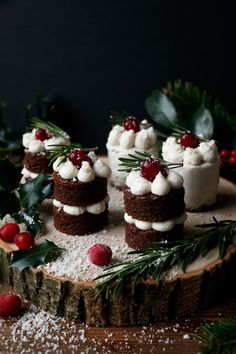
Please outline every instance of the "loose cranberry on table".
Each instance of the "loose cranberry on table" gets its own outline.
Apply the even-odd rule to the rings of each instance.
[[[12,293],[7,293],[9,294],[1,294],[0,297],[0,316],[5,317],[15,316],[19,314],[21,310],[22,304],[21,298],[17,295]]]
[[[136,119],[138,118],[132,117],[127,117],[123,124],[124,129],[127,130],[134,130],[135,133],[139,131],[140,129],[140,124],[138,120]]]
[[[198,147],[200,142],[198,138],[192,133],[191,132],[187,132],[180,136],[180,142],[181,146],[185,147],[194,148]]]
[[[35,138],[38,140],[43,141],[49,139],[51,136],[46,130],[42,128],[38,128],[35,133]]]
[[[72,163],[74,165],[79,169],[81,168],[82,164],[82,162],[86,161],[89,162],[90,166],[94,165],[93,164],[92,161],[84,151],[78,149],[74,149],[76,150],[71,151],[68,157],[68,158]]]
[[[229,159],[229,163],[232,165],[236,165],[236,154],[235,156],[231,155]]]
[[[110,247],[104,244],[97,243],[90,247],[88,251],[88,257],[91,263],[92,263],[98,266],[104,266],[109,264],[111,260],[112,256],[112,251]]]
[[[229,157],[231,154],[230,150],[224,149],[220,152],[220,156],[222,159],[226,159],[229,158]]]
[[[21,232],[16,235],[14,239],[14,242],[19,249],[27,250],[28,249],[32,248],[34,245],[35,244],[33,236],[28,232]]]
[[[12,242],[14,242],[14,236],[20,232],[20,230],[19,226],[15,223],[8,223],[1,227],[0,232],[0,237],[3,241],[11,243]]]

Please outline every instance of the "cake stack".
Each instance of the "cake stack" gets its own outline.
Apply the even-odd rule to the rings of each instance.
[[[62,130],[60,128],[49,122],[47,123],[38,119],[36,120],[38,128],[34,128],[31,132],[28,132],[23,135],[22,143],[25,149],[24,164],[22,171],[21,170],[22,178],[21,183],[25,183],[27,179],[32,179],[38,176],[39,173],[52,173],[52,169],[50,165],[47,156],[47,152],[50,150],[54,150],[57,146],[70,145],[70,137]]]
[[[137,249],[143,249],[152,247],[154,242],[165,241],[171,241],[179,239],[183,236],[183,224],[186,218],[184,196],[183,180],[180,175],[164,166],[155,158],[153,157],[145,159],[141,164],[140,169],[131,171],[126,180],[126,184],[124,189],[125,211],[125,226],[126,234],[125,236],[127,244],[132,248]]]
[[[109,197],[107,193],[107,180],[111,172],[109,167],[91,151],[88,154],[79,149],[73,149],[65,158],[64,156],[57,158],[53,165],[54,193],[53,205],[54,223],[56,229],[63,233],[71,235],[83,235],[93,233],[103,229],[107,222],[108,208]]]

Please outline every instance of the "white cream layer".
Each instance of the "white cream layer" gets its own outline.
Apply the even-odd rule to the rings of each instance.
[[[136,219],[126,213],[125,212],[124,217],[125,221],[130,224],[134,224],[138,229],[146,231],[147,230],[153,229],[156,231],[163,232],[167,232],[173,229],[173,227],[177,224],[183,224],[187,217],[187,214],[185,213],[176,218],[175,218],[161,222],[151,222],[139,220]]]
[[[100,214],[105,211],[107,205],[109,201],[109,195],[107,195],[105,199],[100,202],[83,207],[74,206],[66,205],[63,204],[59,201],[55,199],[53,199],[53,205],[58,208],[63,210],[65,213],[70,215],[77,216],[81,215],[87,211],[88,213],[95,214]]]
[[[30,171],[24,166],[22,170],[21,171],[22,176],[21,180],[21,184],[27,183],[26,182],[27,179],[32,179],[36,178],[39,174],[38,173],[34,173]]]

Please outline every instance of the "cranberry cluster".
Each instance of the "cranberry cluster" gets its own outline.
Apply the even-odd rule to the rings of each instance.
[[[130,116],[126,118],[123,124],[124,129],[127,130],[133,130],[136,134],[136,132],[140,131],[140,124],[136,117],[132,117]]]
[[[14,242],[19,249],[27,250],[33,247],[35,243],[34,244],[34,239],[32,235],[28,232],[20,232],[20,230],[19,225],[18,225],[14,223],[9,223],[7,224],[6,224],[0,228],[0,239],[1,239],[6,242],[10,243]]]
[[[236,149],[229,150],[225,149],[222,149],[220,153],[221,161],[223,166],[226,165],[236,166]]]
[[[52,136],[52,134],[48,133],[45,129],[41,128],[38,128],[35,133],[35,138],[38,140],[43,141],[51,138]]]
[[[71,151],[68,157],[68,158],[77,169],[80,169],[82,165],[82,162],[86,161],[89,162],[90,166],[93,166],[93,162],[92,161],[84,151],[78,149],[74,149],[76,150]]]

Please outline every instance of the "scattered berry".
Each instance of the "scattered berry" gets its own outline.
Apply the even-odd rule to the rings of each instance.
[[[236,149],[232,149],[234,150],[231,150],[230,155],[230,157],[236,157]]]
[[[8,223],[1,227],[0,232],[0,237],[3,241],[11,243],[12,242],[14,242],[14,236],[20,232],[20,229],[18,225],[14,223]]]
[[[78,149],[74,149],[76,150],[71,151],[68,157],[68,158],[72,163],[74,165],[79,169],[80,169],[83,161],[88,161],[91,167],[93,165],[92,161],[84,151]]]
[[[231,155],[229,159],[229,163],[232,165],[236,165],[236,155],[234,156]]]
[[[135,133],[139,131],[140,129],[140,124],[138,120],[136,119],[138,118],[133,117],[129,116],[131,117],[127,117],[123,124],[123,125],[126,131],[127,130],[132,130],[130,129],[134,130]]]
[[[225,159],[229,157],[231,153],[229,150],[223,149],[220,153],[220,157],[223,159]]]
[[[140,167],[141,175],[146,179],[152,182],[154,182],[153,181],[158,173],[161,172],[166,178],[167,174],[164,168],[156,158],[151,157],[151,158],[146,159],[142,162]]]
[[[48,134],[46,130],[42,128],[38,128],[35,133],[35,138],[38,140],[43,141],[50,138],[51,136],[52,135]]]
[[[104,266],[109,264],[111,260],[112,256],[112,251],[110,247],[104,244],[97,243],[90,247],[88,251],[88,257],[91,263],[92,263],[99,266]]]
[[[14,241],[17,247],[20,249],[26,250],[32,248],[34,245],[34,239],[32,235],[28,232],[23,232],[19,233],[15,236]]]
[[[6,294],[1,294],[0,297],[0,316],[5,317],[14,316],[20,313],[22,305],[22,303],[21,298],[17,295],[15,294],[10,293]]]
[[[194,134],[190,132],[186,132],[181,136],[180,141],[181,146],[186,147],[184,148],[188,147],[191,148],[195,148],[199,146],[199,140]]]

